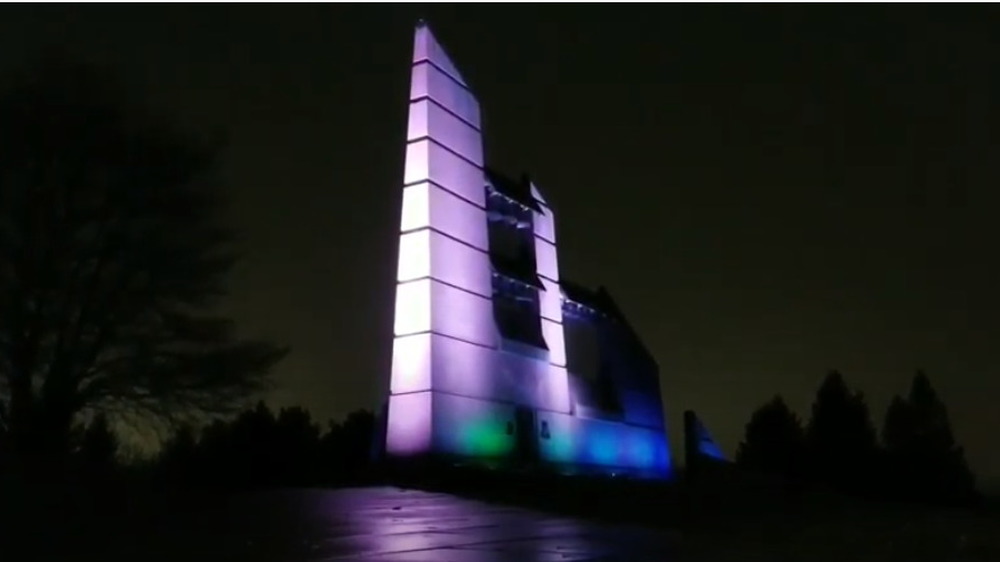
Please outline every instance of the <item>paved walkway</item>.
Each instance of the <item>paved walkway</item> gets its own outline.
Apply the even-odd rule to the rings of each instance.
[[[140,541],[142,552],[134,550],[138,544],[115,554],[139,560],[222,562],[232,560],[287,562],[330,560],[349,562],[551,562],[604,561],[667,562],[674,559],[664,534],[625,527],[617,528],[458,498],[449,495],[385,488],[361,488],[342,490],[311,490],[276,492],[248,496],[219,507],[195,509]]]

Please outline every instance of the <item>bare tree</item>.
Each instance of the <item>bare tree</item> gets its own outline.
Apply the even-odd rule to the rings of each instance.
[[[288,350],[265,342],[239,340],[232,322],[214,311],[235,260],[233,233],[219,222],[224,193],[215,173],[219,148],[170,127],[121,92],[105,73],[86,65],[49,61],[10,79],[0,93],[0,422],[11,442],[29,451],[65,451],[74,419],[83,412],[138,413],[167,418],[187,413],[219,413],[238,408],[266,386],[270,369]]]

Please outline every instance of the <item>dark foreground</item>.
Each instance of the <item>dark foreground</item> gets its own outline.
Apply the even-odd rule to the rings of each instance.
[[[591,523],[441,494],[384,487],[331,490],[294,490],[250,493],[173,503],[172,513],[135,515],[136,519],[115,529],[95,529],[70,536],[42,528],[29,541],[20,541],[18,552],[5,551],[0,557],[4,562],[18,560],[89,560],[143,562],[196,562],[251,561],[284,562],[331,560],[382,562],[605,561],[662,561],[674,559],[669,534],[630,527]]]
[[[993,512],[948,511],[810,501],[791,502],[774,495],[751,496],[713,486],[708,491],[692,487],[650,489],[621,486],[593,486],[573,481],[573,490],[552,490],[546,483],[506,485],[501,481],[479,481],[476,487],[449,479],[449,485],[422,486],[461,494],[410,490],[387,486],[338,489],[307,489],[233,493],[177,493],[163,489],[156,493],[122,489],[104,495],[68,498],[63,494],[22,494],[20,500],[5,502],[0,529],[0,561],[205,562],[243,561],[282,562],[333,560],[382,562],[603,561],[711,562],[978,561],[1000,561],[1000,522]]]

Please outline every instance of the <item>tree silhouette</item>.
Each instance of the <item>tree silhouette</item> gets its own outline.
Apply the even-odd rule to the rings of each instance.
[[[886,459],[886,486],[897,498],[943,503],[963,503],[976,499],[975,480],[965,461],[964,452],[954,439],[946,407],[937,394],[925,373],[918,371],[912,382],[908,398],[895,397],[887,410],[882,435]]]
[[[199,468],[199,447],[198,434],[193,427],[187,424],[179,426],[171,437],[164,442],[159,454],[153,465],[154,474],[168,484],[191,484],[195,479],[195,473]]]
[[[843,491],[857,493],[869,493],[873,491],[877,469],[878,445],[877,437],[867,404],[861,392],[851,392],[839,371],[832,371],[824,380],[817,393],[806,433],[807,448],[811,473],[822,481]]]
[[[370,462],[373,452],[373,440],[376,423],[375,416],[371,411],[362,409],[354,411],[348,414],[342,427],[343,435],[343,449],[347,458],[354,459],[355,466],[366,465]]]
[[[0,99],[0,423],[18,449],[26,454],[67,452],[74,419],[84,411],[158,416],[173,419],[185,413],[233,411],[265,386],[267,372],[287,351],[268,343],[237,339],[232,321],[213,312],[234,261],[233,234],[218,222],[223,196],[214,172],[219,149],[171,128],[125,96],[103,72],[84,65],[52,60],[13,77]]]
[[[739,445],[736,457],[737,464],[750,470],[778,475],[786,478],[795,479],[802,476],[804,453],[804,431],[800,419],[787,405],[781,396],[776,396],[754,411],[746,427],[744,440]]]
[[[118,452],[119,445],[117,436],[111,428],[106,416],[99,413],[86,427],[81,440],[80,453],[84,455],[96,463],[112,463]]]
[[[322,451],[327,464],[341,477],[355,477],[371,463],[373,452],[373,441],[376,425],[376,419],[373,413],[367,410],[359,410],[349,413],[343,423],[331,423],[327,432],[321,440]]]
[[[118,465],[119,440],[109,423],[106,416],[99,413],[85,428],[80,439],[80,446],[77,453],[84,476],[92,480],[109,477]]]
[[[365,410],[351,412],[343,423],[330,423],[328,432],[322,433],[308,411],[300,407],[283,408],[276,416],[265,403],[261,402],[228,421],[218,420],[203,429],[200,437],[189,427],[183,427],[165,444],[153,467],[154,472],[166,481],[174,484],[222,489],[240,489],[283,486],[339,485],[347,483],[371,480],[371,446],[375,424],[374,414]]]
[[[313,485],[322,475],[317,473],[321,432],[319,426],[315,424],[309,412],[301,407],[282,408],[276,419],[272,443],[270,448],[276,465],[275,476],[277,481],[290,485]]]

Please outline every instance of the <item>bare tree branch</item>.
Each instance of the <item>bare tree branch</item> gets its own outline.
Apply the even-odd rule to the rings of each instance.
[[[117,93],[107,75],[84,65],[52,61],[13,80],[13,87],[0,94],[0,382],[0,421],[18,440],[45,440],[45,430],[67,435],[75,415],[102,411],[165,421],[233,411],[268,387],[268,373],[288,350],[267,342],[240,340],[232,321],[214,314],[212,309],[225,294],[228,275],[236,260],[232,232],[219,222],[224,196],[215,171],[220,149],[177,131]]]

